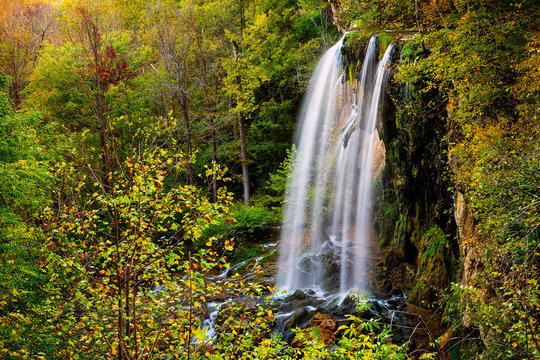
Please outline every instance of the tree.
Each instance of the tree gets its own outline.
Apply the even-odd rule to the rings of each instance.
[[[241,158],[242,168],[242,172],[244,191],[244,204],[247,205],[250,199],[249,182],[248,162],[246,124],[245,125],[246,118],[246,114],[242,111],[238,111],[238,126],[240,138]],[[237,43],[233,39],[232,44],[233,44],[234,60],[237,65],[239,58],[239,52]],[[241,75],[236,75],[236,82],[238,87],[238,91],[241,93],[244,91],[242,83]]]
[[[249,35],[244,32],[245,22],[244,3],[240,2],[240,32],[238,35],[228,32],[228,37],[230,38],[233,50],[233,57],[225,60],[223,65],[227,73],[225,91],[235,102],[234,108],[232,108],[233,113],[237,116],[238,122],[238,130],[240,137],[240,141],[243,187],[243,194],[244,204],[248,204],[250,199],[247,142],[247,133],[246,120],[253,112],[258,107],[255,103],[255,92],[259,87],[262,82],[266,80],[265,70],[256,62],[256,58],[249,56],[250,52],[245,53],[245,49],[252,45],[256,46],[256,43],[261,39],[255,36],[258,26],[264,26],[264,15],[261,15],[261,23],[253,25],[249,28]]]
[[[41,120],[40,114],[35,112],[13,112],[6,93],[7,76],[0,74],[0,249],[0,336],[2,345],[0,351],[1,357],[13,355],[6,353],[7,349],[16,351],[26,344],[28,349],[43,351],[53,346],[46,343],[53,340],[46,334],[37,338],[33,338],[39,328],[40,319],[33,316],[29,309],[43,300],[42,284],[46,280],[39,267],[40,256],[38,249],[43,240],[39,227],[40,223],[39,216],[41,209],[51,203],[51,192],[53,177],[48,168],[47,163],[51,158],[41,141],[38,125]]]
[[[184,126],[184,136],[186,147],[186,155],[190,158],[193,154],[193,144],[189,97],[195,86],[191,81],[190,73],[193,60],[192,53],[195,43],[195,35],[192,27],[193,19],[193,5],[188,3],[181,7],[176,7],[173,3],[163,2],[153,3],[152,19],[158,18],[158,22],[152,21],[153,27],[152,31],[155,35],[157,42],[156,46],[159,54],[159,60],[164,66],[166,76],[161,80],[166,83],[174,102],[173,109],[183,118]],[[188,162],[188,182],[193,185],[195,177],[192,164]]]
[[[22,92],[26,84],[29,75],[38,57],[38,53],[47,37],[52,31],[54,27],[54,10],[52,6],[46,3],[39,1],[29,3],[19,0],[6,0],[0,12],[0,67],[10,78],[8,94],[15,108],[19,109],[22,102]]]
[[[198,85],[193,94],[194,100],[198,99],[195,109],[201,124],[208,127],[211,147],[211,160],[213,164],[217,164],[217,149],[218,133],[221,121],[226,115],[224,111],[226,101],[222,92],[224,73],[220,63],[226,52],[226,46],[222,34],[229,21],[224,6],[228,6],[227,0],[224,2],[209,2],[205,4],[200,4],[194,8],[194,14],[190,27],[194,35],[195,45],[193,49],[195,65],[193,70],[197,72]],[[218,186],[216,178],[211,178],[212,198],[216,201],[217,197]]]
[[[213,237],[201,243],[201,236],[207,226],[227,216],[227,209],[232,197],[224,189],[220,189],[217,203],[211,203],[194,186],[177,184],[178,169],[186,166],[186,158],[181,154],[172,154],[160,146],[147,148],[143,153],[135,151],[113,173],[108,188],[98,182],[92,196],[88,198],[84,190],[85,179],[79,179],[76,194],[71,205],[64,207],[57,216],[52,212],[48,221],[46,246],[43,250],[47,256],[43,266],[50,279],[46,289],[49,296],[47,304],[32,309],[48,320],[45,331],[55,332],[66,339],[60,357],[79,356],[83,358],[99,358],[136,359],[170,356],[193,359],[206,351],[210,345],[201,317],[209,297],[226,294],[242,294],[249,299],[223,310],[232,314],[247,306],[251,297],[261,295],[262,287],[255,285],[248,286],[241,277],[221,283],[210,281],[208,272],[227,266],[217,249],[232,250],[231,240]],[[230,328],[246,330],[247,320],[230,318],[226,325]],[[156,119],[165,131],[156,133],[166,139],[172,132],[165,119]],[[57,170],[60,176],[73,177],[72,171],[68,165]],[[268,332],[270,327],[259,328],[253,327],[250,333]],[[148,136],[155,137],[155,133],[151,132],[141,137],[141,141],[149,143]],[[217,337],[213,346],[231,341]]]
[[[113,166],[109,157],[115,142],[119,135],[118,129],[111,127],[111,118],[117,114],[122,102],[118,100],[130,92],[137,71],[145,64],[148,52],[141,46],[130,46],[131,37],[128,33],[115,29],[113,24],[94,8],[76,7],[64,19],[64,30],[70,34],[71,41],[67,41],[56,46],[52,44],[46,46],[32,76],[28,89],[30,93],[29,104],[49,115],[49,122],[58,122],[73,132],[80,133],[90,129],[90,136],[83,136],[88,142],[80,152],[95,153],[99,154],[101,182],[108,184],[108,176]],[[94,157],[90,156],[89,162],[97,161]]]

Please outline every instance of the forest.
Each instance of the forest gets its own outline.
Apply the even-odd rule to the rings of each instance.
[[[0,12],[0,359],[478,359],[540,359],[540,245],[540,4],[533,0],[1,0]],[[332,294],[322,300],[312,291],[298,287],[283,295],[276,277],[287,251],[283,246],[288,206],[303,150],[299,139],[300,119],[322,56],[340,41],[340,80],[349,93],[359,93],[370,49],[381,64],[386,49],[394,47],[382,104],[376,104],[377,129],[384,155],[371,187],[374,254],[369,272],[370,295],[353,290],[337,306]],[[305,208],[320,208],[321,224],[303,225],[297,247],[306,250],[319,234],[333,217],[328,192],[317,206],[316,188],[306,188]],[[326,262],[334,261],[331,252],[318,254]],[[301,270],[308,260],[293,258]],[[327,273],[340,272],[330,264]]]

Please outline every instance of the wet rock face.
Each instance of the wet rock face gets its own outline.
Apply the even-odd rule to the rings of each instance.
[[[289,320],[286,322],[285,327],[287,330],[291,330],[298,327],[302,327],[306,325],[309,321],[310,317],[310,311],[304,307],[299,308],[301,309],[296,310]]]
[[[324,312],[333,316],[342,317],[346,314],[353,314],[355,311],[357,303],[355,299],[349,296],[348,296],[343,299],[339,298],[335,298],[330,300],[326,303],[324,308]]]
[[[339,263],[340,259],[338,250],[328,241],[323,246],[320,253],[320,257],[322,261],[322,275],[323,279],[322,286],[325,289],[329,291],[337,291],[339,287],[340,281],[340,267]]]
[[[403,290],[414,295],[411,300],[419,305],[434,300],[435,294],[458,278],[460,272],[458,244],[456,240],[456,223],[452,214],[454,203],[449,175],[446,133],[448,129],[445,97],[434,88],[428,88],[427,79],[420,78],[413,83],[399,83],[393,77],[387,89],[387,95],[378,129],[386,147],[386,159],[384,167],[379,176],[378,190],[375,195],[375,226],[378,230],[384,256],[379,268],[380,288],[384,291]],[[417,58],[428,56],[426,49],[411,49]],[[441,236],[431,236],[434,227],[440,230]],[[396,59],[396,64],[407,59]]]
[[[305,328],[308,326],[310,320],[310,316],[313,311],[310,306],[296,306],[293,301],[289,302],[285,303],[278,307],[278,316],[276,320],[276,326],[273,332],[281,334],[282,338],[285,342],[290,343],[294,340],[295,336],[293,329],[300,328],[300,329]],[[286,310],[290,310],[290,308],[297,308],[291,311],[283,311]]]
[[[340,256],[339,249],[328,240],[321,247],[318,252],[309,254],[303,257],[299,262],[297,271],[304,275],[303,276],[302,282],[307,283],[312,282],[315,286],[319,287],[328,292],[335,292],[339,290],[340,280]],[[319,274],[316,279],[308,279],[313,273]]]
[[[356,308],[356,300],[350,297],[345,297],[334,294],[328,294],[324,296],[316,293],[312,290],[296,290],[296,291],[282,298],[276,299],[274,303],[274,310],[279,314],[276,320],[276,327],[274,331],[282,334],[284,341],[291,343],[295,337],[293,330],[297,328],[304,329],[315,326],[317,322],[323,321],[320,315],[316,318],[320,320],[313,321],[317,314],[326,314],[325,320],[334,319],[344,319],[346,314],[353,314]],[[331,328],[328,322],[324,322],[327,329]]]

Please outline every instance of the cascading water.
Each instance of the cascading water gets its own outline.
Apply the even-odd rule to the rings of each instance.
[[[373,161],[380,143],[376,127],[381,97],[386,81],[393,45],[389,45],[382,59],[378,61],[378,37],[372,37],[367,48],[360,79],[355,95],[344,78],[341,50],[345,36],[325,53],[314,72],[299,118],[300,127],[297,133],[297,148],[293,173],[289,183],[281,237],[278,282],[280,288],[288,291],[303,288],[319,289],[325,291],[338,291],[344,293],[356,288],[367,292],[367,248],[372,238],[371,213],[371,191],[374,174],[377,170]]]

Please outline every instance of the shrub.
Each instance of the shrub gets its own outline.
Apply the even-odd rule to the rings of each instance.
[[[261,207],[255,206],[245,206],[233,214],[233,216],[236,222],[230,226],[230,233],[235,239],[246,242],[256,242],[268,239],[269,233],[271,236],[272,228],[276,222],[274,218],[274,213]]]
[[[233,213],[231,217],[214,222],[206,229],[203,235],[203,240],[213,238],[233,239],[243,244],[269,241],[274,239],[277,235],[277,230],[275,226],[278,222],[274,212],[266,209],[260,206],[247,206],[239,205]],[[206,241],[200,241],[201,244]]]

